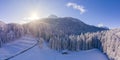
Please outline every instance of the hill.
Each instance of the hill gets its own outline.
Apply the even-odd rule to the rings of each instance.
[[[24,24],[25,29],[26,28],[29,28],[29,31],[33,33],[33,34],[36,32],[42,33],[38,35],[66,35],[64,34],[69,35],[74,34],[78,35],[82,33],[93,32],[101,31],[106,30],[108,30],[106,28],[102,28],[86,24],[78,19],[70,17],[62,17],[64,18],[58,17],[54,18],[48,17],[49,18],[45,18],[30,22],[31,23]],[[37,35],[39,34],[34,34],[36,35]]]

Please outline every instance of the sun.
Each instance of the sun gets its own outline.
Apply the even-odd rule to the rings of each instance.
[[[29,13],[27,17],[24,17],[22,21],[20,21],[20,24],[22,24],[26,23],[40,19],[38,11],[33,11]]]
[[[31,20],[35,20],[39,19],[39,16],[37,12],[33,12],[31,13],[30,14],[30,15],[28,19]]]

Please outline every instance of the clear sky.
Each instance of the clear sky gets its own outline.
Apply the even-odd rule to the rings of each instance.
[[[120,27],[120,0],[0,0],[0,20],[7,23],[15,22],[19,23],[20,22],[29,19],[27,20],[40,18],[46,17],[52,14],[56,15],[60,17],[66,17],[64,16],[71,17],[77,18],[86,23],[91,25],[95,25],[98,26],[96,25],[102,26],[102,25],[112,28]]]

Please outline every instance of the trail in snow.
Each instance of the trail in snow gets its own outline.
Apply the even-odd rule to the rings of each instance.
[[[12,42],[8,43],[4,45],[0,48],[0,60],[4,60],[12,57],[13,56],[14,56],[29,48],[38,42],[35,40],[35,38],[30,37],[26,36],[24,37],[23,37]]]
[[[108,60],[106,56],[101,52],[97,49],[94,49],[86,51],[74,52],[70,52],[69,54],[65,55],[62,54],[56,51],[50,49],[46,46],[45,45],[44,43],[43,48],[39,48],[39,46],[37,45],[33,48],[28,51],[27,51],[24,53],[19,55],[12,59],[10,60]]]

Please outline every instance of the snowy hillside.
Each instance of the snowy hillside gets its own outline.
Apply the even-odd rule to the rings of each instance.
[[[12,60],[108,60],[106,56],[101,52],[97,49],[88,50],[86,51],[74,52],[70,52],[67,54],[61,54],[61,53],[54,50],[49,49],[48,47],[44,45],[43,48],[40,48],[38,44],[37,46],[36,46],[28,51],[15,57],[16,58],[9,59]]]
[[[5,44],[0,48],[0,60],[9,59],[13,58],[17,55],[21,54],[24,50],[28,49],[35,45],[37,42],[35,39],[36,38],[32,38],[27,36],[26,37],[22,37],[22,38],[16,40],[16,41]]]
[[[73,52],[72,53],[70,50],[68,54],[60,54],[62,53],[51,49],[47,46],[48,45],[44,43],[40,49],[40,45],[38,44],[36,45],[37,42],[35,38],[28,36],[24,36],[26,37],[23,37],[14,41],[15,42],[11,42],[3,45],[4,46],[0,48],[0,60],[5,60],[3,59],[12,60],[81,60],[79,59],[86,60],[92,60],[90,59],[94,60],[98,59],[96,60],[108,60],[106,56],[101,52],[97,49],[87,50],[88,51]],[[29,49],[30,48],[32,49]]]

